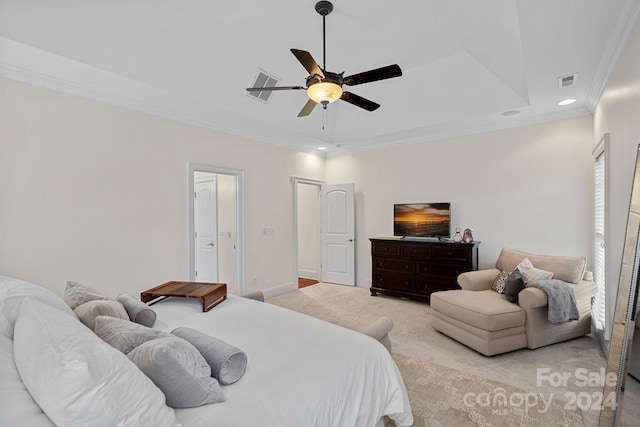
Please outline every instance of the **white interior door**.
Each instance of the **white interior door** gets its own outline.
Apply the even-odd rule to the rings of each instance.
[[[326,282],[355,286],[355,240],[354,217],[354,184],[321,185],[321,210],[322,214],[321,237],[321,266],[322,280]]]
[[[211,175],[204,178],[199,178],[195,184],[194,201],[195,225],[194,223],[195,255],[195,267],[196,281],[201,282],[218,282],[218,253],[217,230],[217,206],[216,179],[215,175]]]

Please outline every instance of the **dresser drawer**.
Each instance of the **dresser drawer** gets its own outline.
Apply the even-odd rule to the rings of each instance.
[[[372,245],[372,254],[378,256],[396,256],[400,255],[400,245],[397,243],[382,243],[374,242]]]
[[[431,257],[432,248],[429,246],[420,246],[406,245],[401,247],[401,255],[404,257],[409,257],[417,259],[430,259]]]
[[[373,281],[372,285],[375,287],[381,287],[388,289],[406,291],[413,292],[415,288],[415,280],[412,275],[408,275],[395,273],[375,272],[373,275]]]
[[[414,274],[415,264],[412,260],[388,258],[380,257],[374,257],[373,261],[374,263],[373,268],[377,270],[381,270],[397,272]]]
[[[465,247],[455,247],[451,245],[447,247],[438,247],[434,248],[434,260],[451,263],[466,263],[470,262],[470,258],[471,252]]]

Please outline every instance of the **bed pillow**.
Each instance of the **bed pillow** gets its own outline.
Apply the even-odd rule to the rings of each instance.
[[[517,268],[520,272],[525,285],[530,282],[534,281],[543,280],[548,280],[553,278],[553,272],[547,271],[541,269],[535,268],[531,262],[528,258],[524,258],[518,265]]]
[[[244,374],[247,364],[247,356],[245,352],[234,346],[223,341],[193,329],[185,327],[180,327],[173,330],[171,333],[184,339],[197,348],[211,368],[211,375],[219,381],[223,386],[237,382]]]
[[[519,292],[525,288],[525,284],[523,280],[522,281],[522,276],[518,269],[515,269],[509,276],[506,280],[505,285],[504,295],[507,300],[513,303],[518,303],[518,296]]]
[[[492,286],[491,289],[501,294],[504,294],[505,290],[506,280],[512,272],[502,271],[498,274],[498,275],[494,281]]]
[[[124,306],[120,302],[111,300],[93,300],[80,305],[73,311],[81,321],[83,323],[93,331],[95,328],[95,319],[99,316],[107,316],[127,320],[128,322],[129,318]]]
[[[203,357],[196,348],[184,339],[169,334],[167,336],[148,341],[132,350],[127,357],[165,393],[167,405],[176,408],[187,408],[200,406],[211,403],[222,402],[226,400],[217,379],[211,377],[211,369]]]
[[[138,300],[127,294],[121,294],[115,299],[123,305],[127,312],[131,321],[148,327],[152,327],[156,319],[156,312],[146,304]]]
[[[126,355],[135,348],[143,344],[148,341],[161,337],[170,336],[168,333],[141,325],[127,320],[106,316],[98,316],[95,321],[95,333],[106,342]]]
[[[22,305],[15,326],[14,351],[15,362],[19,373],[29,393],[54,424],[67,427],[86,426],[99,427],[152,425],[169,427],[178,426],[173,410],[166,406],[164,395],[127,357],[104,342],[77,320],[37,301],[25,300]]]
[[[13,346],[13,341],[0,334],[0,426],[56,427],[33,399],[29,393],[21,379],[14,361]]]
[[[111,298],[102,294],[96,290],[88,286],[67,280],[65,287],[64,294],[64,299],[71,309],[74,310],[80,305],[93,300],[107,300]]]
[[[14,325],[22,303],[24,299],[34,299],[57,309],[75,319],[74,313],[64,301],[58,296],[48,289],[25,281],[4,276],[0,276],[0,334],[13,340]]]

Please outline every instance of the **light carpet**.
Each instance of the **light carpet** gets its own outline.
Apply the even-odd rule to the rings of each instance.
[[[580,427],[584,425],[580,410],[568,411],[564,409],[566,402],[490,380],[458,370],[451,369],[430,363],[426,361],[394,353],[394,358],[405,382],[414,417],[413,427],[442,426],[571,426]],[[384,426],[394,427],[395,423],[387,418]]]
[[[597,426],[598,411],[586,408],[582,410],[565,407],[570,393],[597,393],[603,390],[599,385],[589,386],[576,383],[576,369],[597,372],[606,365],[593,337],[588,336],[534,350],[524,349],[487,358],[431,328],[431,308],[426,303],[381,295],[371,298],[368,289],[320,283],[309,287],[268,299],[268,302],[319,318],[355,330],[361,330],[381,316],[389,316],[395,323],[390,335],[395,359],[399,366],[411,397],[412,408],[417,426],[477,425],[490,426],[516,425],[527,426],[560,425],[575,426]],[[543,405],[545,400],[553,402],[547,412],[539,413],[536,407],[523,414],[518,412],[518,393],[528,396],[531,402],[538,396],[538,405]],[[553,373],[569,373],[570,379],[561,385],[539,380],[538,368]],[[514,399],[509,410],[476,400],[481,393],[481,399],[489,396],[499,403],[500,397],[498,389],[504,389],[508,398]],[[454,387],[451,378],[466,378],[464,387]],[[466,405],[464,398],[468,392],[477,393],[472,397],[468,396]]]

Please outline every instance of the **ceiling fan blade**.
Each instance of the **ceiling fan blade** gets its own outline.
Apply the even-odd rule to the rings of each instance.
[[[297,117],[304,117],[309,115],[315,107],[318,104],[310,98],[305,105],[299,113]]]
[[[359,96],[349,92],[344,91],[340,99],[371,112],[379,108],[381,104],[378,104],[365,98]]]
[[[344,77],[344,84],[347,85],[352,86],[370,82],[392,78],[402,76],[402,71],[397,64],[394,64],[389,66],[367,71],[349,76]]]
[[[295,49],[290,49],[294,55],[304,67],[306,69],[310,76],[318,75],[323,80],[325,76],[319,65],[317,63],[313,58],[309,52],[303,50]]]
[[[289,90],[304,90],[307,88],[300,86],[278,86],[276,87],[258,87],[246,88],[246,91],[252,92],[253,91],[268,91]]]

